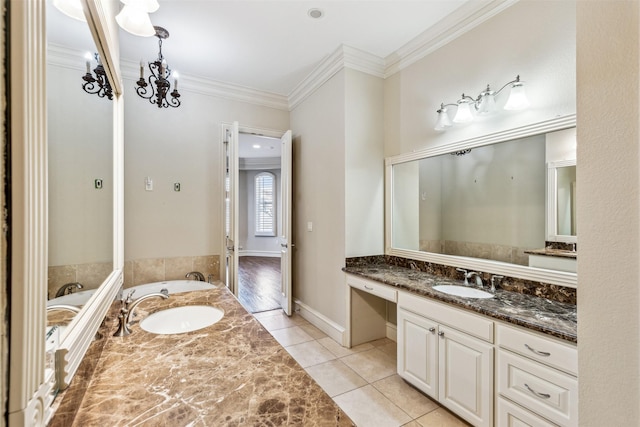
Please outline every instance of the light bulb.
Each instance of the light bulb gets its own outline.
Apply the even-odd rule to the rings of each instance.
[[[495,98],[493,93],[484,93],[481,97],[478,107],[478,114],[489,114],[495,110]]]
[[[521,110],[527,108],[530,104],[526,96],[523,83],[518,81],[513,83],[509,97],[504,107],[505,110]]]

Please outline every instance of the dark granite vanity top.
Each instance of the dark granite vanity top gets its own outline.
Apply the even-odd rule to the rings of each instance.
[[[527,250],[523,253],[529,254],[547,256],[568,258],[573,259],[577,259],[577,253],[576,251],[560,249],[550,248],[541,248],[543,249]]]
[[[365,264],[361,263],[356,265],[350,265],[342,270],[348,273],[360,276],[413,293],[441,301],[503,321],[521,326],[566,340],[572,342],[577,342],[577,314],[576,305],[551,300],[532,295],[503,290],[497,290],[494,298],[486,299],[476,299],[459,297],[442,293],[431,288],[436,285],[461,285],[462,281],[439,276],[413,269],[382,263]]]

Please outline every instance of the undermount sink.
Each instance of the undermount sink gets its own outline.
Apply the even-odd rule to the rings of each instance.
[[[456,296],[468,298],[492,298],[494,295],[488,292],[475,288],[465,286],[451,285],[437,285],[432,288],[437,291]]]
[[[147,332],[158,334],[177,334],[189,332],[201,329],[214,324],[223,318],[225,312],[217,307],[199,305],[170,308],[156,312],[143,319],[140,323],[140,327]]]

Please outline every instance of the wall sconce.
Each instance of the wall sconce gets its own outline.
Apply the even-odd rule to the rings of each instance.
[[[111,87],[103,66],[101,63],[98,53],[94,54],[97,65],[93,71],[95,74],[95,78],[91,73],[90,62],[91,58],[91,54],[87,52],[86,59],[86,73],[82,78],[84,81],[82,87],[84,91],[90,94],[96,94],[102,98],[106,97],[111,100],[113,99],[112,89]]]
[[[154,27],[151,22],[149,14],[158,10],[159,6],[157,0],[120,0],[125,5],[116,17],[116,21],[121,28],[130,33],[139,36],[148,37],[156,34]]]
[[[144,61],[140,62],[140,77],[137,83],[136,91],[139,96],[150,101],[150,103],[155,104],[160,108],[174,107],[178,107],[181,103],[179,99],[180,95],[177,89],[178,85],[178,74],[174,72],[174,84],[173,91],[170,91],[171,86],[170,79],[172,72],[162,54],[162,45],[163,39],[169,38],[169,32],[165,29],[155,25],[155,31],[158,38],[159,48],[158,58],[153,62],[147,63],[151,74],[146,82],[144,76]],[[166,97],[170,94],[170,98]]]
[[[509,97],[503,108],[506,110],[520,110],[526,108],[530,105],[524,90],[524,84],[518,75],[515,80],[509,82],[504,85],[497,91],[492,91],[489,85],[475,98],[468,96],[463,93],[461,98],[454,104],[451,103],[447,104],[442,103],[439,109],[437,110],[438,116],[435,128],[436,131],[443,131],[450,127],[455,123],[467,123],[474,120],[474,114],[486,115],[495,111],[496,105],[495,99],[498,94],[509,85],[511,89]],[[456,113],[453,120],[449,119],[448,108],[453,106],[457,107]]]

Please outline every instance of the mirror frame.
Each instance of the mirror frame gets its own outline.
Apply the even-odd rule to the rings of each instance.
[[[566,160],[551,162],[547,163],[547,202],[546,225],[547,234],[546,241],[570,243],[577,243],[577,235],[562,235],[557,233],[558,227],[558,198],[558,186],[557,169],[563,167],[576,166],[576,159]]]
[[[576,126],[576,114],[571,114],[524,126],[477,137],[435,147],[427,148],[408,153],[385,158],[385,255],[395,256],[450,266],[465,268],[522,279],[576,288],[577,284],[577,273],[564,272],[531,267],[484,259],[434,253],[396,248],[392,247],[392,235],[393,213],[392,205],[393,191],[393,166],[399,164],[470,148],[475,148],[493,144],[571,128]]]
[[[56,377],[60,388],[68,386],[106,313],[122,284],[124,259],[123,230],[123,112],[122,83],[119,70],[117,28],[114,20],[116,4],[107,0],[81,0],[98,51],[113,88],[114,128],[114,227],[114,270],[69,325],[62,338],[56,356],[56,374],[45,378],[45,351],[44,328],[46,316],[47,250],[48,226],[47,195],[46,39],[45,2],[37,0],[7,2],[7,11],[10,23],[9,44],[10,105],[11,117],[7,126],[10,130],[11,194],[10,238],[8,247],[11,296],[10,341],[9,355],[11,362],[9,373],[10,388],[8,392],[8,419],[10,425],[45,426],[53,414],[51,407]]]

